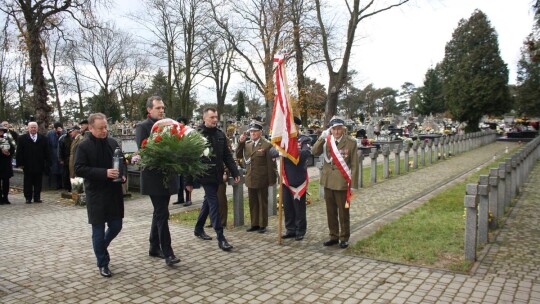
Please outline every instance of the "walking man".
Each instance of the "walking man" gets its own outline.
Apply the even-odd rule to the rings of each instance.
[[[171,237],[169,229],[168,221],[170,213],[168,207],[171,195],[178,193],[178,185],[176,181],[176,174],[169,174],[168,179],[168,187],[166,188],[163,183],[165,176],[162,171],[155,169],[143,169],[141,172],[141,194],[145,195],[149,195],[154,209],[153,213],[149,239],[150,246],[149,251],[149,255],[153,257],[164,258],[167,265],[172,266],[172,265],[181,262],[174,254],[171,244]],[[136,144],[140,150],[142,142],[150,136],[152,126],[158,121],[165,118],[165,106],[160,96],[152,96],[147,99],[146,107],[148,114],[147,119],[137,125],[136,130]]]
[[[228,147],[227,140],[225,134],[217,128],[218,118],[218,113],[215,108],[209,107],[204,109],[203,114],[203,119],[204,123],[201,126],[201,133],[207,140],[210,145],[212,155],[202,157],[202,161],[211,165],[208,171],[198,179],[205,192],[205,196],[194,231],[194,235],[204,240],[211,240],[211,237],[206,234],[204,230],[204,225],[209,214],[211,223],[217,235],[218,247],[225,251],[230,251],[233,247],[226,239],[223,232],[223,228],[218,209],[218,196],[217,198],[219,184],[223,182],[224,168],[224,162],[231,173],[236,184],[240,179],[239,172],[233,159],[232,154]],[[187,186],[190,191],[192,190],[193,177],[188,177]]]
[[[93,113],[88,118],[90,134],[87,139],[80,143],[76,153],[74,166],[76,175],[84,178],[87,203],[88,220],[92,227],[92,241],[94,251],[101,276],[110,278],[112,274],[109,268],[110,258],[108,247],[112,240],[121,232],[124,213],[124,202],[122,188],[122,183],[126,182],[125,170],[113,169],[113,157],[115,149],[120,145],[113,139],[108,136],[108,127],[106,115],[100,113]],[[112,182],[120,176],[122,182]]]

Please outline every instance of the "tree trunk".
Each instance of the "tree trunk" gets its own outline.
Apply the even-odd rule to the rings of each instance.
[[[40,43],[41,42],[39,29],[35,27],[33,23],[29,22],[27,25],[28,32],[27,43],[29,50],[29,56],[31,71],[31,78],[33,86],[33,99],[35,108],[36,120],[38,124],[40,133],[46,133],[50,122],[50,117],[51,107],[47,104],[48,96],[42,63],[42,51]]]

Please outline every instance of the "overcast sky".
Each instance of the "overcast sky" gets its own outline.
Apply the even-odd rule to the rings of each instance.
[[[507,64],[510,71],[509,81],[513,84],[516,79],[516,67],[520,54],[520,49],[525,38],[532,31],[533,15],[531,8],[532,0],[411,0],[408,4],[382,13],[360,23],[357,34],[357,42],[354,48],[350,69],[358,70],[359,74],[355,81],[356,87],[363,88],[372,82],[376,88],[391,87],[398,90],[404,82],[411,82],[418,87],[423,85],[424,76],[428,68],[433,66],[443,59],[445,45],[450,39],[460,19],[468,19],[477,8],[485,13],[498,34],[501,56]],[[117,23],[127,22],[120,17],[126,12],[140,9],[140,0],[116,0],[116,10],[121,14],[114,14]],[[309,71],[310,77],[315,77],[320,82],[327,85],[327,73],[323,64],[320,67]],[[214,99],[213,93],[201,87],[198,95],[204,99]],[[229,99],[234,96],[234,92],[242,87],[238,82],[230,85]],[[141,29],[126,29],[136,32]],[[289,73],[293,72],[292,66]]]

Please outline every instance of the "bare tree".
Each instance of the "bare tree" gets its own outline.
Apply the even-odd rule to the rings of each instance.
[[[287,20],[284,16],[285,0],[250,0],[246,1],[236,0],[227,2],[227,6],[223,3],[219,4],[215,1],[210,1],[214,18],[219,27],[223,29],[236,52],[242,60],[235,66],[235,70],[241,73],[244,79],[252,83],[265,99],[266,124],[268,125],[271,117],[274,100],[273,57],[283,46],[283,29]]]
[[[10,99],[12,83],[13,71],[13,67],[14,62],[10,59],[8,54],[10,50],[13,46],[14,40],[13,42],[8,31],[9,21],[6,17],[6,21],[3,26],[0,33],[0,119],[4,120],[7,119],[8,114],[7,111],[8,100]]]
[[[203,35],[204,44],[206,56],[204,56],[205,65],[207,66],[207,72],[205,76],[213,80],[214,81],[216,98],[217,102],[218,116],[225,112],[224,111],[225,102],[227,95],[227,91],[230,81],[232,73],[232,66],[234,58],[234,49],[232,44],[222,34],[216,26],[213,24],[206,28],[206,35]]]
[[[60,122],[63,121],[62,107],[60,99],[59,86],[57,79],[57,68],[59,65],[61,50],[63,39],[59,32],[52,32],[44,32],[42,36],[43,42],[43,56],[45,60],[47,71],[51,80],[53,91],[54,89],[54,95],[55,105],[58,112]]]
[[[127,119],[136,119],[138,112],[138,104],[142,99],[142,95],[147,85],[147,81],[148,69],[150,65],[148,60],[143,56],[139,54],[137,54],[127,59],[118,70],[118,91],[124,115]]]
[[[80,67],[78,66],[78,62],[77,53],[79,52],[77,48],[77,42],[70,39],[64,46],[62,60],[63,65],[67,68],[67,71],[60,76],[60,82],[63,88],[63,92],[75,92],[77,96],[78,113],[75,117],[81,119],[85,117],[83,100],[82,96],[83,92],[87,91],[87,88],[81,80]]]
[[[56,26],[62,15],[66,14],[72,17],[79,15],[84,16],[91,16],[92,7],[95,1],[91,0],[67,0],[63,1],[51,0],[31,1],[33,0],[0,0],[0,10],[13,17],[19,31],[24,39],[24,42],[30,63],[31,77],[33,88],[33,95],[36,117],[41,132],[44,132],[49,123],[51,108],[48,104],[48,95],[42,62],[43,51],[41,45],[43,32]]]
[[[327,24],[325,23],[323,9],[321,4],[321,0],[315,0],[318,21],[320,26],[322,41],[322,48],[328,72],[329,79],[328,92],[328,101],[326,105],[325,126],[336,113],[338,101],[338,97],[342,88],[347,81],[348,72],[350,59],[353,45],[355,41],[356,30],[360,22],[368,18],[388,10],[392,8],[400,6],[408,2],[410,0],[402,0],[382,1],[370,0],[361,7],[360,0],[344,1],[348,14],[348,18],[345,43],[341,51],[339,61],[335,55],[331,54],[331,45],[329,41],[330,35]],[[338,68],[336,62],[342,62]],[[335,8],[335,0],[331,2]]]
[[[95,82],[103,92],[105,98],[105,102],[109,104],[117,104],[119,100],[114,100],[115,92],[120,85],[121,81],[119,75],[121,68],[127,68],[127,60],[132,56],[135,49],[135,45],[130,35],[117,29],[112,23],[104,27],[98,27],[91,29],[85,29],[82,31],[81,40],[78,50],[78,57],[82,64],[89,66],[81,75],[86,78]]]

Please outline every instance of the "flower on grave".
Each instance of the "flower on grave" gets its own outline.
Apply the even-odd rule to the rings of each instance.
[[[82,193],[83,191],[83,183],[84,181],[82,177],[77,177],[73,178],[70,178],[71,185],[72,189],[72,192]]]
[[[156,169],[162,171],[167,174],[172,173],[181,175],[198,176],[202,175],[212,165],[201,162],[201,157],[208,148],[207,139],[194,129],[172,119],[163,119],[158,121],[153,125],[151,133],[147,140],[141,143],[141,148],[138,152],[139,159],[138,164],[140,168]],[[207,154],[210,155],[210,149]]]

